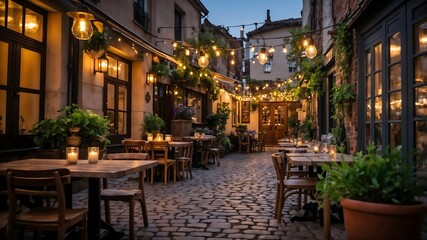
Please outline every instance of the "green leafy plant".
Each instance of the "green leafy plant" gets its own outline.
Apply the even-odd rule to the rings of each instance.
[[[70,134],[68,130],[70,128],[78,127],[80,130],[78,134],[81,138],[81,147],[85,148],[92,146],[98,146],[104,149],[110,142],[108,138],[110,127],[110,121],[104,116],[99,115],[87,109],[85,110],[81,109],[77,104],[71,104],[73,105],[67,106],[60,110],[61,114],[59,118],[62,118],[68,133]]]
[[[229,107],[229,103],[227,102],[223,102],[217,109],[216,116],[217,114],[218,127],[218,131],[223,132],[225,131],[227,121],[229,118],[231,111],[231,110]]]
[[[94,51],[97,52],[102,51],[106,52],[108,48],[109,44],[108,43],[108,38],[106,35],[106,33],[102,33],[94,29],[92,37],[88,40],[84,42],[83,46],[83,50],[86,52]]]
[[[66,145],[66,140],[68,129],[65,122],[64,118],[58,118],[56,119],[46,119],[34,124],[32,128],[32,132],[34,136],[33,141],[39,148],[44,149],[65,149]]]
[[[287,122],[289,131],[289,134],[296,138],[298,137],[298,135],[300,127],[300,119],[299,121],[297,115],[293,114],[288,118]]]
[[[164,120],[156,115],[150,114],[149,114],[144,117],[144,124],[142,125],[142,129],[144,133],[154,133],[159,132],[165,127],[165,123]]]
[[[253,100],[251,102],[251,111],[256,111],[258,107],[258,105],[259,105],[257,101]]]
[[[158,62],[160,63],[154,64],[152,71],[156,76],[161,77],[167,76],[169,75],[171,70],[170,69],[167,63],[163,62]]]
[[[246,132],[248,130],[248,126],[243,124],[240,124],[236,126],[236,132]]]
[[[310,140],[314,139],[315,131],[316,133],[316,128],[313,114],[309,113],[307,113],[307,115],[305,119],[300,123],[299,131],[302,136],[305,140]]]
[[[422,195],[422,189],[417,182],[414,173],[414,167],[405,163],[402,155],[401,146],[391,149],[386,149],[382,156],[376,154],[376,150],[374,145],[370,144],[367,149],[367,153],[358,152],[350,165],[343,161],[339,162],[333,162],[332,165],[321,164],[324,171],[324,175],[319,175],[320,180],[316,186],[318,193],[318,199],[321,200],[326,197],[334,202],[338,202],[342,196],[355,200],[379,203],[394,204],[404,204],[413,203],[415,197]]]

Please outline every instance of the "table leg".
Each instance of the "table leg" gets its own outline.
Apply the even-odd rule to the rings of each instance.
[[[88,231],[89,239],[99,239],[100,235],[101,212],[100,187],[101,187],[100,178],[89,178],[89,182],[88,205]]]

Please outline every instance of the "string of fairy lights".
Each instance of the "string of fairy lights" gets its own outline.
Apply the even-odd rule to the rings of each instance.
[[[267,61],[270,55],[276,51],[276,48],[280,47],[282,52],[286,54],[288,53],[287,42],[286,40],[296,36],[295,34],[288,36],[282,36],[270,38],[262,36],[260,33],[261,38],[253,37],[252,40],[262,40],[264,44],[253,45],[251,42],[248,47],[244,46],[235,48],[218,47],[214,42],[210,47],[213,49],[201,49],[193,47],[185,41],[176,41],[172,39],[163,38],[153,35],[151,35],[164,43],[170,42],[174,50],[179,46],[185,48],[185,55],[190,56],[192,55],[198,59],[198,65],[203,69],[209,65],[209,58],[214,57],[219,57],[223,55],[228,56],[229,64],[234,65],[236,62],[234,58],[239,52],[249,49],[253,56],[253,63],[256,58],[261,65],[264,65]],[[93,32],[92,23],[94,16],[88,11],[82,9],[66,13],[71,17],[73,17],[72,34],[79,40],[89,40]],[[302,43],[304,49],[303,53],[307,58],[312,59],[317,55],[317,50],[310,36],[319,31],[336,26],[336,24],[316,30],[302,33],[300,34],[305,36]],[[247,87],[242,91],[242,86],[235,86],[235,91],[231,91],[225,88],[223,90],[227,91],[235,98],[253,97]],[[280,94],[281,91],[277,91],[278,89],[282,91],[285,85],[290,86],[294,83],[294,80],[301,80],[299,75],[293,78],[296,79],[288,79],[281,82],[276,82],[277,87],[273,89],[273,95]],[[265,22],[260,23],[254,23],[237,25],[224,27],[228,32],[229,28],[240,27],[241,32],[244,32],[246,26],[250,26],[254,25],[256,30],[259,24],[265,24]],[[141,44],[134,40],[130,39],[132,42],[132,48],[135,52],[135,54],[140,54],[145,51],[137,48],[144,48]],[[283,39],[283,43],[279,44],[272,44],[267,47],[265,41],[272,39]],[[238,91],[244,93],[250,93],[243,96],[234,93]],[[169,28],[167,27],[158,27],[158,34],[164,28]],[[260,97],[268,97],[268,94],[263,93]],[[262,87],[264,89],[269,88],[268,83]],[[214,52],[212,56],[208,56],[208,52]],[[240,38],[241,41],[248,41],[250,40]],[[237,38],[230,38],[233,40],[240,40]],[[117,41],[121,41],[120,36]],[[227,41],[229,38],[223,38]],[[255,52],[258,48],[259,52]]]

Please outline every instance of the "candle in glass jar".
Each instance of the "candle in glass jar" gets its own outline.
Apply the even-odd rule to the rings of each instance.
[[[165,141],[171,141],[171,135],[165,135]]]
[[[97,147],[89,147],[88,150],[88,162],[91,164],[96,164],[98,160],[99,156],[99,148]]]
[[[78,156],[78,151],[79,151],[77,147],[67,147],[66,150],[66,158],[67,164],[77,164]]]
[[[314,145],[313,148],[313,152],[318,153],[319,151],[319,146],[318,145]]]

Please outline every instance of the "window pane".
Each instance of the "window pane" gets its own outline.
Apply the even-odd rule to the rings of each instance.
[[[108,84],[107,87],[107,108],[110,109],[115,109],[114,101],[115,97],[115,89],[114,85],[110,84]]]
[[[402,109],[402,105],[401,107],[402,101],[402,99],[401,92],[398,92],[390,94],[390,104],[389,109],[390,115],[389,119],[392,120],[399,120],[401,119]]]
[[[420,117],[427,116],[427,86],[423,86],[425,87],[419,87],[415,89],[415,106],[416,110],[415,112],[416,116]]]
[[[40,82],[41,60],[41,54],[24,48],[21,48],[21,52],[20,81],[20,86],[23,87],[33,89],[40,90]]]
[[[401,64],[397,64],[391,67],[390,66],[389,78],[390,76],[389,82],[389,86],[390,90],[396,90],[401,89]]]
[[[183,104],[184,100],[183,101],[184,93],[183,89],[179,87],[175,87],[174,90],[174,94],[173,92],[174,96],[173,98],[174,100],[174,105],[181,104]]]
[[[365,143],[367,147],[371,142],[371,133],[370,126],[371,126],[370,124],[366,124],[365,127],[365,137],[366,135]]]
[[[418,41],[415,41],[415,53],[417,53],[422,52],[427,50],[427,20],[421,22],[415,26],[415,39],[418,39]]]
[[[119,88],[118,105],[118,110],[122,110],[122,111],[127,109],[127,89],[125,87],[121,86]]]
[[[126,81],[128,81],[128,75],[129,69],[128,64],[124,63],[120,61],[118,61],[118,79]]]
[[[366,102],[366,121],[370,121],[371,119],[371,99],[368,99]]]
[[[382,44],[380,43],[381,44],[377,44],[374,49],[374,54],[375,58],[374,63],[374,70],[377,71],[381,69],[382,69]]]
[[[381,127],[382,125],[378,123],[376,123],[375,125],[374,123],[375,129],[375,145],[377,148],[379,152],[382,148],[382,127]]]
[[[22,25],[23,8],[22,6],[10,0],[9,0],[8,11],[8,19],[7,26],[8,28],[20,33],[22,33],[22,31],[20,27],[19,26],[20,22]]]
[[[391,124],[390,125],[390,147],[395,147],[402,144],[401,139],[401,124],[393,123]]]
[[[426,83],[427,83],[427,55],[423,55],[425,56],[420,56],[415,59],[415,84]]]
[[[382,101],[381,97],[376,97],[375,100],[375,120],[378,121],[382,119]]]
[[[116,59],[112,58],[107,56],[107,57],[109,60],[109,68],[108,75],[112,77],[117,78],[117,72],[118,64]]]
[[[39,121],[39,106],[40,96],[37,94],[33,94],[21,92],[19,96],[19,110],[20,122],[19,126],[20,134],[31,134],[31,128],[35,123]]]
[[[415,135],[415,141],[416,147],[419,153],[418,157],[424,161],[426,161],[427,157],[427,122],[423,121],[424,122],[418,121],[420,122],[416,122]]]
[[[202,107],[201,109],[202,100],[201,95],[197,94],[190,93],[188,96],[188,106],[190,106],[196,109],[196,113],[194,118],[196,118],[192,120],[194,121],[195,119],[195,122],[202,122]]]
[[[5,26],[5,18],[6,20],[5,12],[6,14],[5,9],[6,5],[5,4],[5,0],[0,0],[0,26]],[[9,18],[8,19],[9,21]]]
[[[366,60],[365,58],[366,65],[365,67],[366,71],[366,74],[370,74],[371,72],[371,52],[369,51],[367,51],[365,56]]]
[[[110,122],[110,134],[116,134],[115,123],[115,118],[114,111],[107,111],[107,117]]]
[[[3,63],[1,64],[0,65],[0,85],[7,85],[7,77],[8,71],[7,73],[8,67],[8,49],[9,45],[5,42],[0,41],[0,63]]]
[[[25,35],[39,41],[42,41],[43,23],[43,16],[31,10],[27,9],[26,8],[25,23],[25,32],[24,30]],[[22,30],[22,23],[20,23],[20,27]]]
[[[389,49],[390,63],[394,63],[395,62],[400,61],[401,57],[401,45],[400,32],[396,33],[391,37],[389,41],[390,47]]]
[[[262,111],[262,125],[270,125],[270,113],[269,109],[270,110],[269,106],[263,106]]]
[[[119,112],[118,115],[118,134],[125,134],[126,132],[126,113],[122,112]]]
[[[6,105],[7,107],[6,91],[2,90],[0,90],[0,134],[5,134],[6,118]]]
[[[374,88],[375,90],[374,95],[381,95],[382,93],[382,77],[381,72],[377,72],[379,73],[375,73],[374,77],[375,81],[374,84]]]
[[[366,97],[370,97],[371,95],[371,84],[372,86],[371,80],[371,76],[368,76],[366,79]]]

